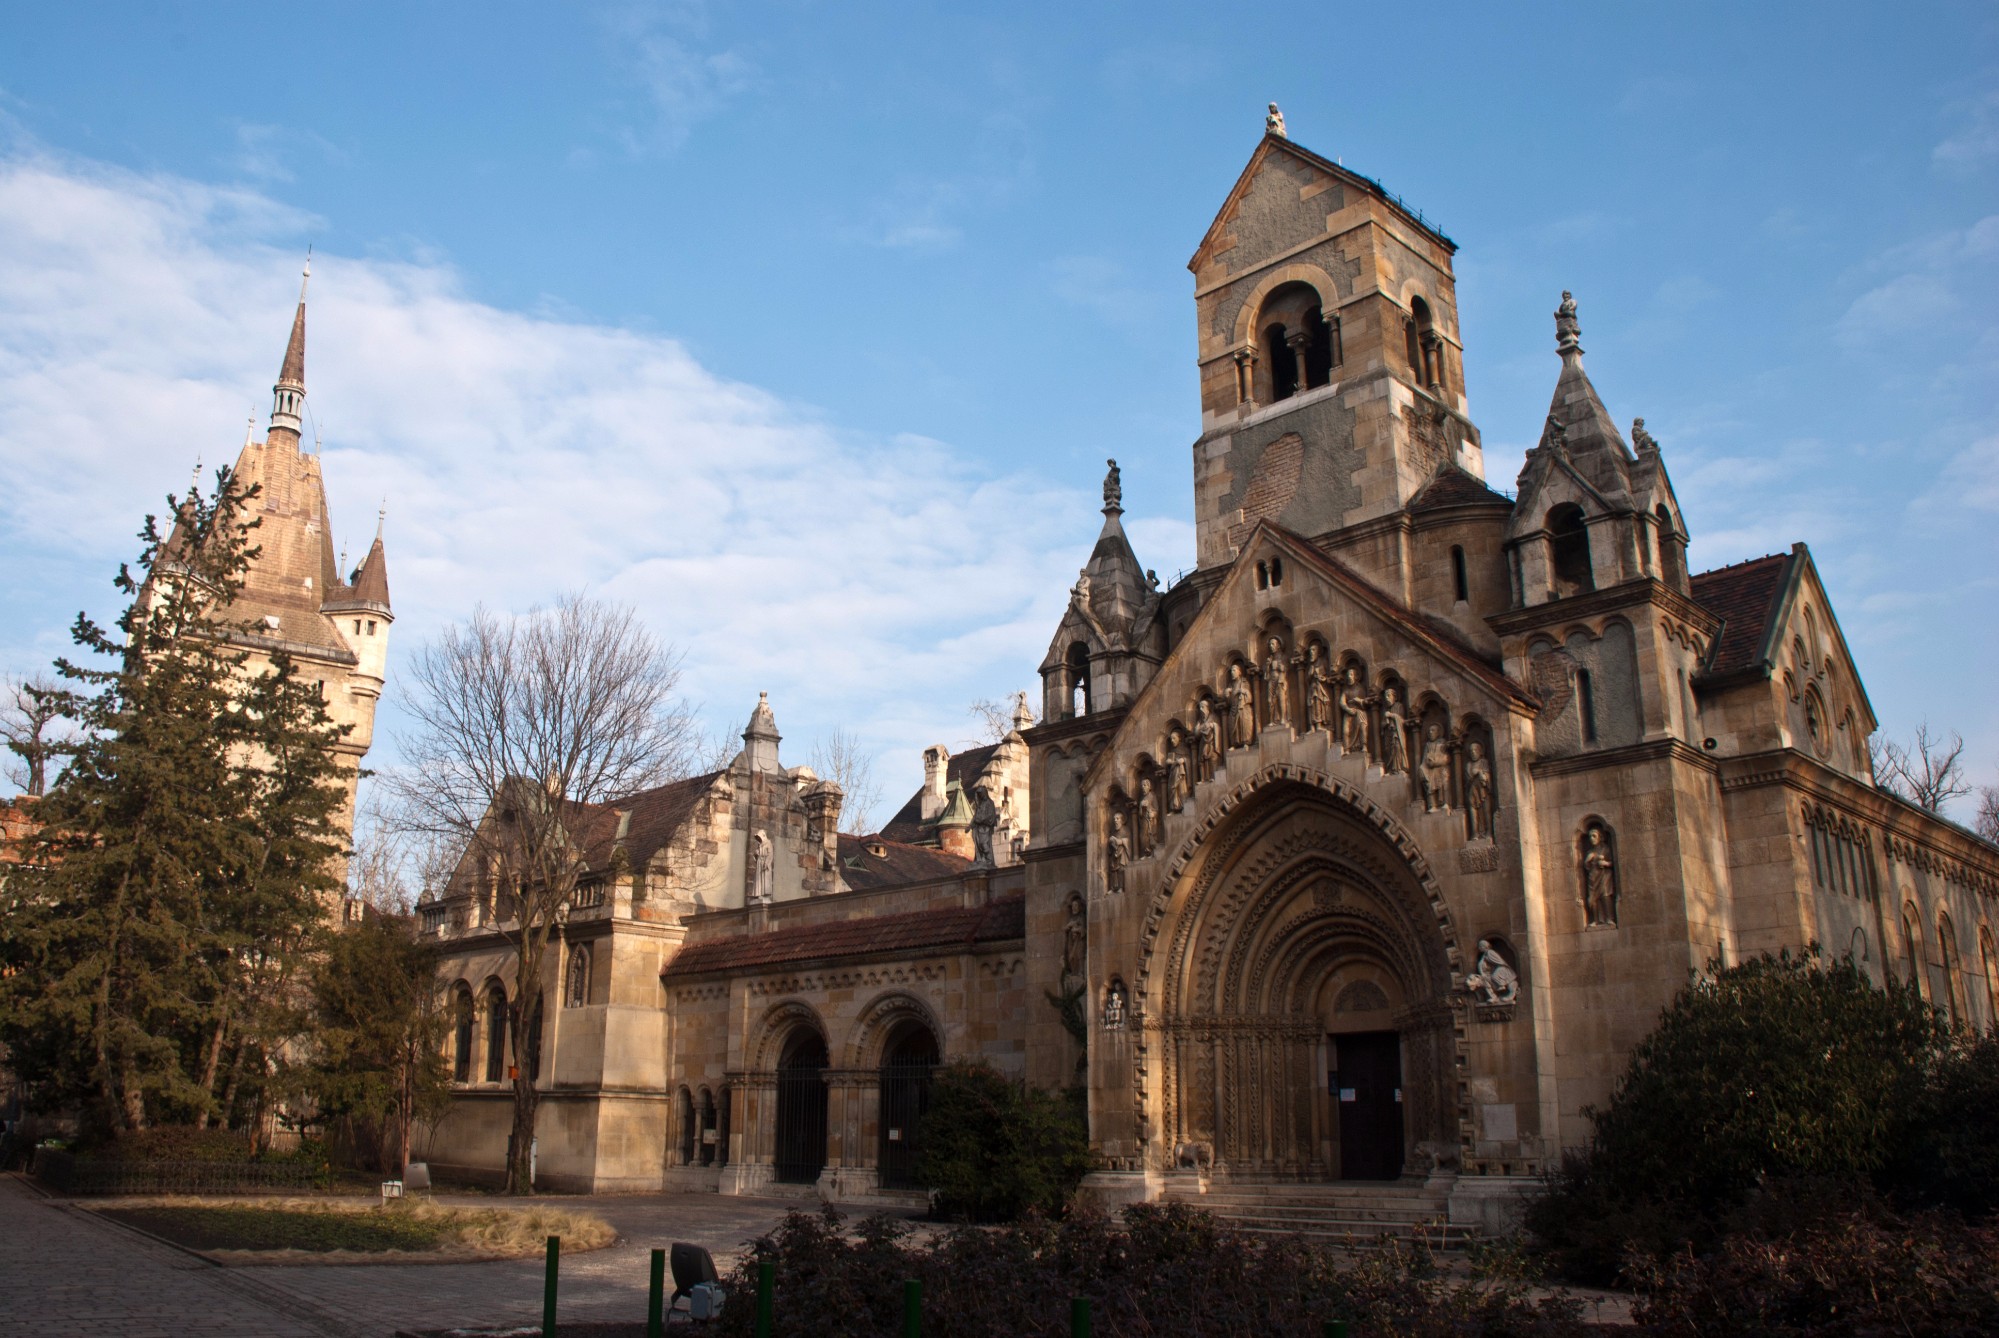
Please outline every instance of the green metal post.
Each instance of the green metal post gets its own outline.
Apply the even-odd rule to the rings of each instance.
[[[1072,1338],[1092,1338],[1092,1317],[1091,1302],[1086,1298],[1073,1298],[1072,1302],[1071,1321],[1071,1330]]]
[[[922,1322],[922,1282],[917,1279],[909,1279],[904,1282],[903,1297],[903,1338],[921,1338]]]
[[[1329,1320],[1324,1322],[1323,1338],[1348,1338],[1349,1332],[1349,1323],[1345,1320]]]
[[[766,1261],[759,1264],[754,1332],[756,1338],[772,1338],[774,1319],[774,1263]]]
[[[545,1279],[543,1306],[543,1323],[542,1327],[544,1338],[557,1338],[557,1298],[560,1248],[559,1236],[551,1235],[547,1237]]]
[[[665,1331],[663,1307],[665,1288],[666,1250],[658,1248],[651,1250],[647,1331],[648,1338],[664,1338]]]

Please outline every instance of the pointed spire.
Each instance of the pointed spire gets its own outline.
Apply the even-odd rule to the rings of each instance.
[[[305,394],[304,373],[306,298],[310,275],[310,251],[304,267],[299,301],[278,381],[273,388],[272,433],[285,432],[290,434],[290,444],[296,449],[302,425],[301,414]]]
[[[246,448],[254,444],[254,411],[246,417],[246,431],[243,444]]]
[[[1564,446],[1570,460],[1606,498],[1622,495],[1626,489],[1626,467],[1633,456],[1584,368],[1576,301],[1566,290],[1554,315],[1561,366],[1541,444]]]
[[[745,743],[745,755],[752,770],[774,771],[779,768],[778,747],[781,737],[777,729],[767,692],[759,692],[759,701],[742,736]]]

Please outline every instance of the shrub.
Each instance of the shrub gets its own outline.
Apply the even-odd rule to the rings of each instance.
[[[1958,1038],[1934,1069],[1913,1114],[1912,1128],[1890,1170],[1888,1189],[1907,1205],[1946,1207],[1979,1219],[1999,1211],[1999,1034],[1989,1033]]]
[[[964,1062],[938,1068],[932,1080],[928,1108],[918,1129],[917,1177],[936,1192],[937,1211],[946,1218],[985,1222],[1011,1220],[1030,1210],[1052,1215],[1060,1212],[1092,1164],[1086,1125],[1077,1101],[1025,1086],[984,1063]]]
[[[89,1155],[102,1159],[135,1162],[243,1162],[252,1159],[253,1148],[247,1131],[218,1128],[199,1129],[188,1126],[158,1126],[130,1132],[100,1142],[88,1149]]]
[[[850,1338],[898,1332],[903,1281],[917,1278],[924,1289],[924,1332],[959,1338],[998,1338],[1067,1333],[1071,1297],[1091,1299],[1095,1332],[1108,1338],[1169,1334],[1191,1337],[1319,1333],[1327,1319],[1349,1319],[1357,1338],[1393,1333],[1411,1338],[1474,1338],[1478,1335],[1563,1338],[1588,1332],[1575,1302],[1559,1295],[1534,1297],[1518,1282],[1493,1277],[1455,1278],[1434,1267],[1425,1253],[1387,1248],[1360,1254],[1300,1237],[1245,1235],[1184,1204],[1129,1208],[1122,1221],[1082,1208],[1057,1223],[1036,1215],[1000,1228],[958,1227],[928,1242],[913,1241],[907,1223],[871,1217],[849,1232],[836,1210],[791,1214],[774,1232],[756,1241],[727,1284],[735,1297],[717,1327],[722,1335],[751,1334],[758,1264],[775,1265],[775,1334]]]

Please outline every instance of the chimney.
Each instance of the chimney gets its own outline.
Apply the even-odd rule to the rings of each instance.
[[[934,745],[924,751],[925,780],[921,803],[921,818],[925,821],[935,820],[943,811],[946,805],[946,779],[950,752],[944,745]]]

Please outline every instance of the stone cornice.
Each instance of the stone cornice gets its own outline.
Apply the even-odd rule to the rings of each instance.
[[[1491,616],[1486,621],[1501,637],[1543,629],[1552,624],[1626,611],[1636,604],[1646,604],[1696,627],[1711,639],[1720,630],[1722,620],[1699,604],[1655,578],[1647,577],[1600,590],[1564,598]]]
[[[1577,774],[1606,768],[1644,763],[1668,759],[1712,773],[1719,772],[1719,763],[1714,757],[1676,737],[1667,737],[1611,749],[1594,750],[1566,756],[1536,759],[1528,765],[1530,773],[1537,778]]]

